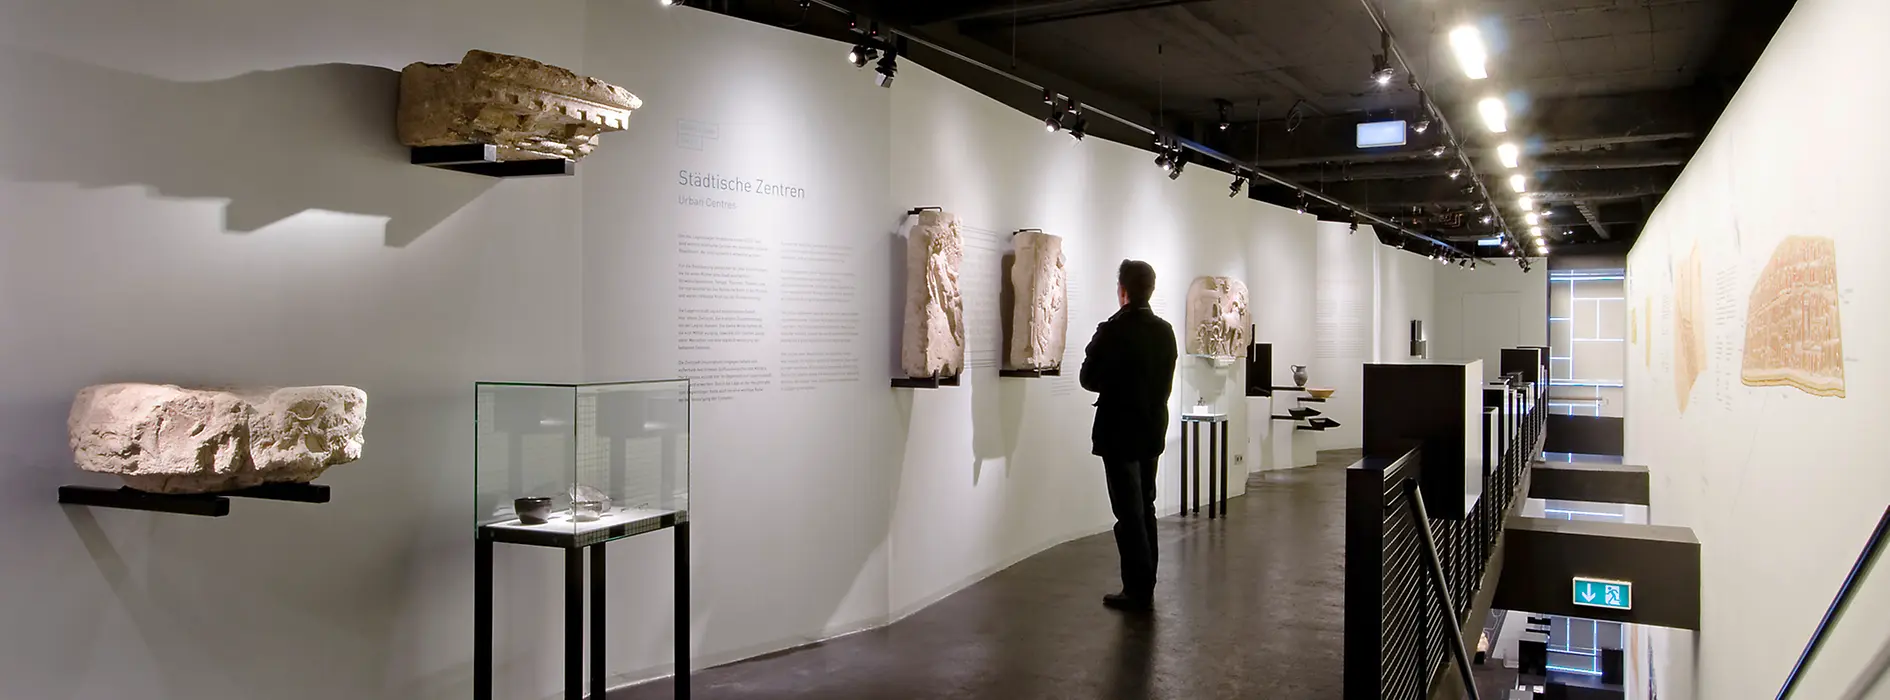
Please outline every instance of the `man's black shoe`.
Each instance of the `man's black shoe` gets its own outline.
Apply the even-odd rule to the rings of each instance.
[[[1146,612],[1152,610],[1152,599],[1133,597],[1120,593],[1106,594],[1103,598],[1103,606],[1116,610],[1134,612]]]

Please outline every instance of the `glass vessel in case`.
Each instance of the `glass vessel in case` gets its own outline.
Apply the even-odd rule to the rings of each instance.
[[[687,520],[689,485],[689,383],[679,380],[581,384],[481,382],[476,384],[475,479],[476,525],[498,541],[559,547],[582,547],[671,526]]]

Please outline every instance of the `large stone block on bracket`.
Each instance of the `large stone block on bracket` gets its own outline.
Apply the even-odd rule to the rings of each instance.
[[[397,120],[398,135],[403,144],[416,147],[479,144],[498,145],[500,161],[552,158],[579,159],[593,151],[600,133],[625,129],[631,115],[643,102],[624,88],[524,57],[471,50],[456,64],[413,63],[402,70]]]
[[[962,372],[965,364],[965,322],[959,275],[963,256],[963,242],[958,218],[936,209],[919,212],[917,223],[911,229],[907,243],[907,274],[901,364],[907,376],[917,378],[956,376]]]
[[[77,394],[68,419],[69,442],[80,470],[117,474],[132,488],[156,493],[201,493],[233,490],[267,483],[311,481],[332,466],[357,460],[362,452],[366,393],[349,386],[323,386],[244,390],[190,389],[168,385],[121,383],[88,387]]]
[[[1059,370],[1065,353],[1068,319],[1067,272],[1061,237],[1027,229],[1013,234],[1014,260],[1010,275],[1014,298],[1011,341],[1007,366],[1011,369],[1034,370]]]

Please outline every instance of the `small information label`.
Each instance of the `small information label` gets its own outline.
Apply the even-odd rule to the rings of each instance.
[[[1625,611],[1631,609],[1632,603],[1631,582],[1575,577],[1573,581],[1573,601],[1575,605]]]

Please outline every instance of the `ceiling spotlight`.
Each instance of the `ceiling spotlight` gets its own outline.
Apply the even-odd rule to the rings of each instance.
[[[1247,176],[1243,173],[1236,171],[1235,178],[1229,187],[1229,192],[1228,196],[1231,198],[1238,195],[1242,187],[1247,184]]]
[[[1506,107],[1501,99],[1496,97],[1488,97],[1478,102],[1478,111],[1488,129],[1494,133],[1503,133],[1507,131],[1507,114]]]
[[[1533,197],[1526,195],[1518,197],[1518,207],[1526,211],[1535,209]]]
[[[1171,161],[1171,166],[1168,171],[1168,179],[1175,180],[1179,178],[1187,163],[1187,155],[1185,151],[1178,149]]]
[[[1473,270],[1476,269],[1477,264],[1474,259],[1470,261],[1469,268]]]
[[[1462,169],[1458,168],[1452,168],[1447,171],[1447,176],[1451,179],[1455,180],[1461,177],[1463,173]]]
[[[1552,217],[1552,209],[1546,207],[1541,210],[1539,214],[1541,218],[1546,219]]]
[[[1429,152],[1432,157],[1443,157],[1448,151],[1447,147],[1441,145],[1431,149]]]
[[[1467,184],[1458,190],[1464,194],[1474,194],[1476,191],[1476,186],[1472,184]]]
[[[1380,87],[1388,86],[1395,75],[1395,71],[1389,64],[1387,57],[1376,53],[1373,58],[1374,68],[1371,74],[1372,81]]]
[[[676,6],[674,5],[683,4],[684,0],[659,0],[659,5],[665,7]]]
[[[1540,223],[1540,216],[1534,212],[1530,212],[1525,215],[1526,223],[1532,226],[1534,226]]]
[[[1452,30],[1449,35],[1449,42],[1461,68],[1469,79],[1480,80],[1487,77],[1486,63],[1487,59],[1487,51],[1477,28],[1469,25],[1463,25]]]
[[[1158,167],[1165,171],[1170,170],[1171,163],[1169,151],[1163,146],[1154,161]]]
[[[1303,214],[1307,212],[1307,199],[1304,189],[1297,192],[1298,206],[1297,211]]]
[[[1219,119],[1218,128],[1221,132],[1231,129],[1230,112],[1232,105],[1229,101],[1222,99],[1215,99],[1217,107]]]
[[[1510,176],[1508,182],[1511,189],[1517,193],[1522,193],[1527,191],[1526,178],[1523,174],[1518,173]]]
[[[853,46],[848,55],[848,61],[857,68],[863,67],[877,58],[879,53],[877,49],[868,44],[862,43]]]
[[[1428,131],[1431,125],[1431,121],[1427,118],[1420,120],[1413,124],[1413,130],[1417,133],[1422,134]]]
[[[888,88],[892,86],[897,69],[896,60],[896,51],[889,48],[879,60],[876,67],[876,84],[884,88]]]
[[[1507,168],[1517,168],[1520,154],[1519,147],[1512,143],[1504,143],[1497,148],[1497,152],[1500,162]]]
[[[1486,214],[1481,217],[1481,223],[1488,225],[1493,222],[1493,216]]]
[[[1082,141],[1086,137],[1087,119],[1081,112],[1079,107],[1073,107],[1072,113],[1073,119],[1068,131],[1071,137],[1078,141]]]
[[[1484,202],[1477,202],[1472,205],[1473,210],[1481,212],[1487,208],[1487,204]]]

